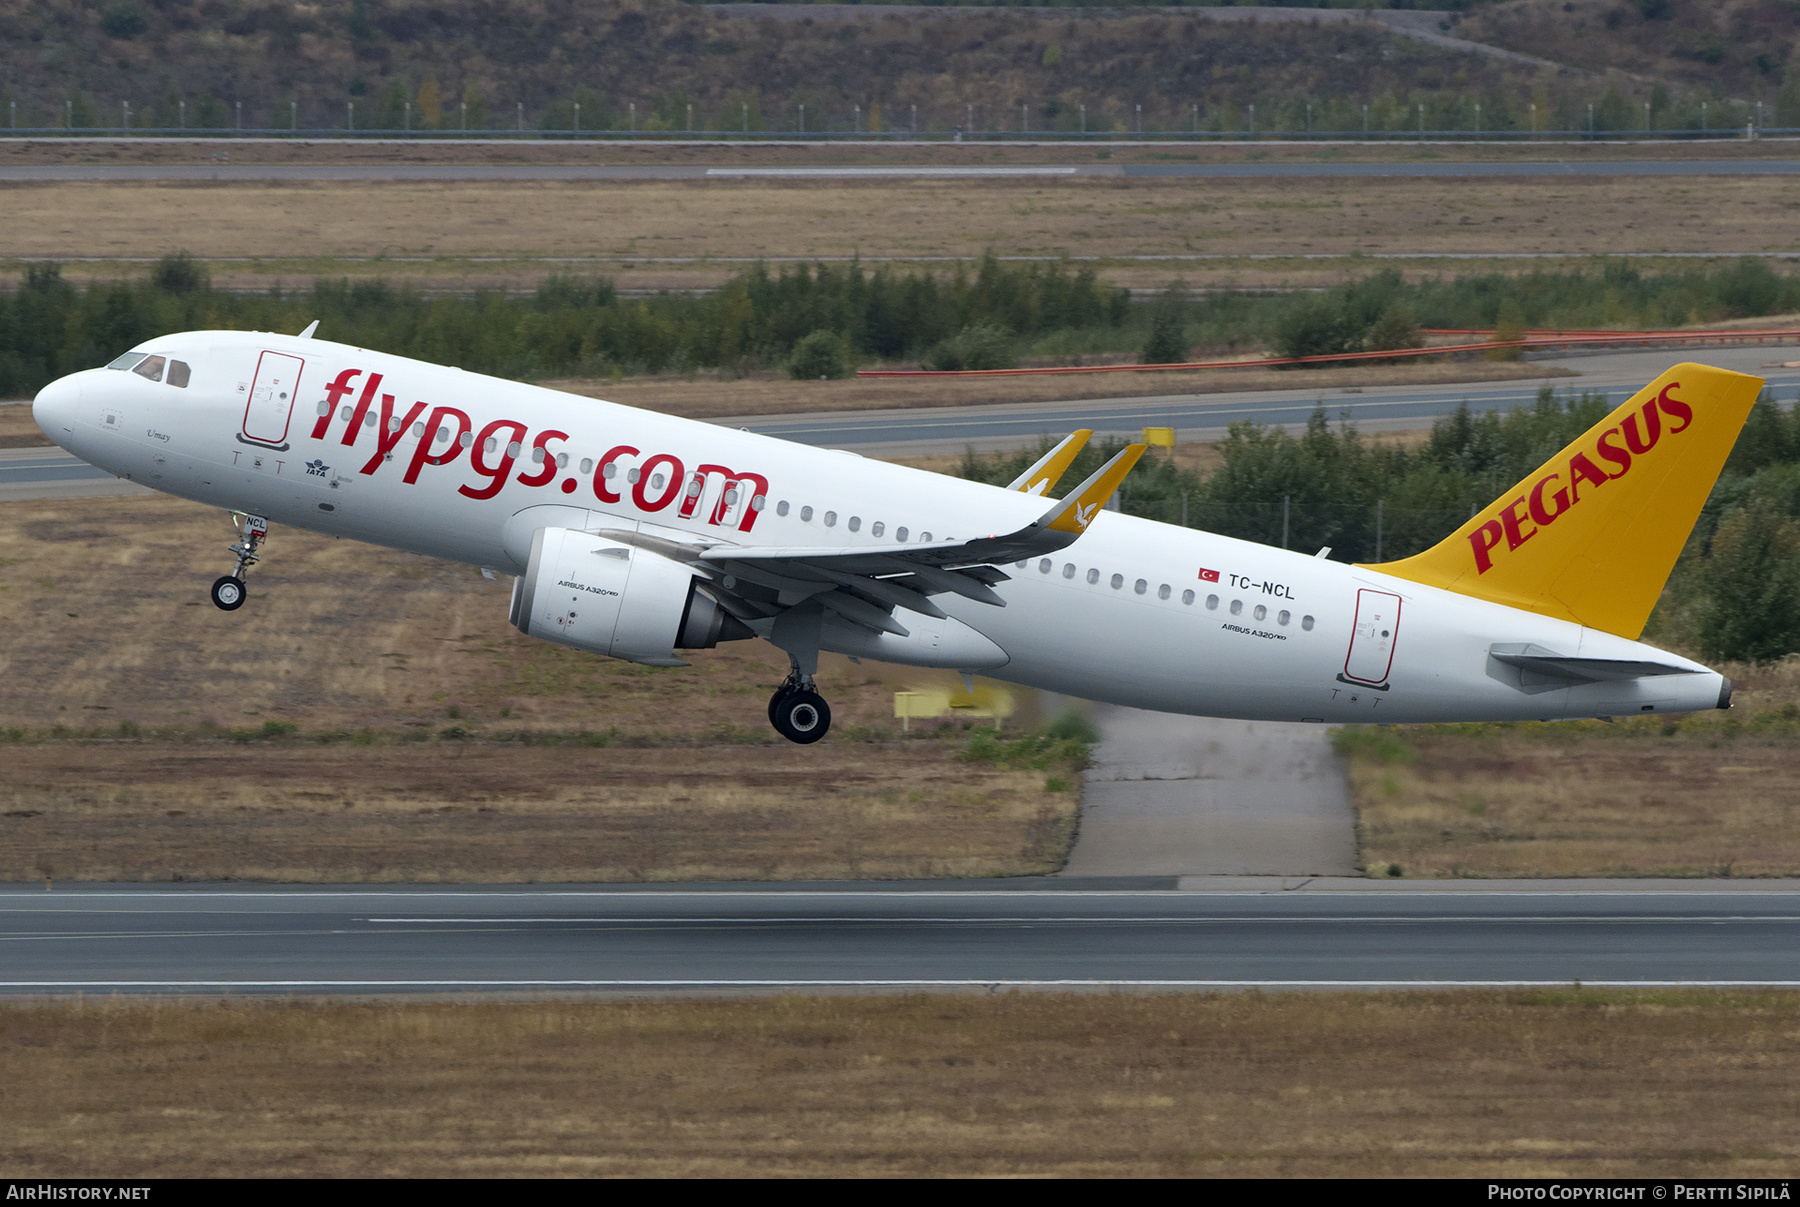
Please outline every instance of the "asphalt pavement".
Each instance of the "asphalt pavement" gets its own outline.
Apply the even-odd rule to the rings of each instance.
[[[1478,881],[1425,892],[1281,892],[1201,892],[1013,888],[964,883],[807,889],[767,885],[666,888],[318,889],[167,886],[0,890],[0,992],[393,992],[497,990],[874,990],[937,987],[1350,987],[1536,984],[1800,984],[1800,893],[1785,891],[1482,891]]]
[[[836,179],[1066,177],[1236,179],[1291,178],[1429,178],[1680,176],[1800,176],[1800,158],[1624,161],[1582,160],[1553,161],[1232,163],[973,165],[818,165],[750,167],[732,165],[476,164],[233,164],[225,160],[206,164],[87,164],[11,165],[0,168],[0,183],[202,181],[607,181],[737,179],[751,178]],[[231,143],[221,142],[222,152],[229,155]]]

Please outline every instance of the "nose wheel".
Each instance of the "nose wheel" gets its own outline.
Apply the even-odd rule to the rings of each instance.
[[[780,735],[796,744],[810,744],[823,738],[830,729],[831,711],[828,704],[816,690],[811,676],[796,671],[779,687],[771,698],[768,711],[771,724]]]
[[[263,517],[237,513],[233,513],[239,532],[239,540],[227,549],[236,556],[236,565],[232,573],[215,580],[210,591],[212,601],[220,610],[233,611],[241,607],[247,598],[246,576],[250,568],[261,560],[259,550],[267,535],[267,521]]]
[[[211,600],[220,610],[231,611],[238,609],[244,603],[247,593],[246,585],[242,579],[230,575],[217,578],[211,588]]]

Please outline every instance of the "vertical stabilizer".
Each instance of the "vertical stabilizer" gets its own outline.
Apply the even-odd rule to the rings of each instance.
[[[1760,378],[1686,362],[1671,368],[1435,547],[1418,555],[1372,568],[1394,576],[1637,639],[1764,384]]]

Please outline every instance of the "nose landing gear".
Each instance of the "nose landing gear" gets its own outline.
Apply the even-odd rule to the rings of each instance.
[[[228,548],[237,558],[235,569],[230,575],[220,577],[213,583],[210,594],[215,605],[222,610],[231,611],[240,608],[247,598],[246,576],[250,568],[260,561],[259,547],[267,537],[267,521],[263,517],[237,513],[232,513],[239,526],[239,541]]]
[[[812,674],[802,674],[797,665],[771,697],[768,712],[770,723],[780,735],[797,744],[810,744],[823,738],[831,726],[831,712],[828,704],[816,690]]]

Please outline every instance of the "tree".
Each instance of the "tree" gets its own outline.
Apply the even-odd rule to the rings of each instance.
[[[962,371],[1010,368],[1015,364],[1011,333],[997,326],[977,324],[965,327],[956,334],[933,348],[927,358],[933,368],[943,371]]]
[[[1298,298],[1288,305],[1275,324],[1274,340],[1278,354],[1285,357],[1307,357],[1359,350],[1364,327],[1361,317],[1341,298],[1333,295]]]
[[[1496,314],[1493,339],[1497,342],[1507,342],[1522,339],[1525,329],[1525,316],[1522,308],[1514,297],[1508,296],[1501,301]],[[1516,347],[1491,348],[1484,353],[1486,359],[1493,361],[1517,361],[1520,357],[1520,349]]]
[[[147,17],[140,5],[133,0],[112,0],[102,11],[100,23],[102,31],[112,39],[129,40],[146,31],[149,26]]]
[[[1363,342],[1366,349],[1379,351],[1419,348],[1425,344],[1424,335],[1420,329],[1417,313],[1409,306],[1397,304],[1387,308],[1366,333]]]
[[[418,127],[424,129],[437,129],[442,125],[443,119],[441,94],[438,82],[433,74],[427,74],[420,87],[417,99],[417,119]]]
[[[797,343],[787,365],[789,376],[796,380],[839,379],[849,376],[849,358],[841,337],[834,332],[821,329],[811,333]]]
[[[390,81],[378,101],[373,128],[383,130],[402,130],[406,123],[406,106],[408,91],[404,81],[397,78]]]
[[[466,129],[473,131],[489,129],[489,118],[484,94],[480,86],[472,81],[466,84],[461,99],[466,113]],[[459,114],[459,122],[464,119]]]
[[[1757,662],[1772,661],[1800,648],[1800,527],[1768,500],[1757,499],[1738,509],[1720,525],[1705,563],[1705,598],[1699,609],[1698,634],[1704,653],[1715,658]]]
[[[1189,346],[1185,336],[1184,316],[1186,299],[1185,284],[1177,280],[1168,286],[1155,305],[1149,339],[1141,354],[1142,363],[1157,364],[1174,364],[1186,361]]]

